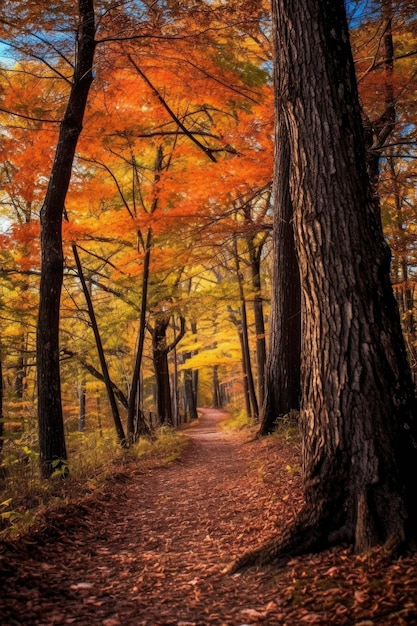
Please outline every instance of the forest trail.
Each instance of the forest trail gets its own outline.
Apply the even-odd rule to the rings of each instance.
[[[356,562],[352,573],[352,557],[344,550],[292,561],[283,571],[272,567],[250,569],[232,576],[223,575],[222,570],[234,557],[272,534],[277,526],[288,523],[302,500],[298,473],[299,453],[297,445],[270,438],[260,442],[249,441],[249,433],[219,430],[218,425],[225,415],[213,409],[204,409],[200,420],[185,431],[191,442],[182,458],[167,465],[122,473],[107,491],[94,494],[78,505],[68,505],[52,518],[50,526],[11,547],[4,547],[0,568],[4,583],[0,599],[0,622],[2,626],[46,626],[72,624],[83,626],[247,626],[253,624],[296,626],[304,624],[356,624],[369,615],[378,593],[386,597],[386,587],[374,585],[373,595],[362,590],[371,574],[388,577],[392,583],[393,572],[398,574],[397,587],[410,603],[417,586],[404,584],[404,571],[416,565],[405,560],[400,571],[388,567],[382,572],[379,562]],[[406,615],[415,615],[416,621],[390,621],[385,610],[383,620],[366,624],[417,624],[417,611]],[[398,605],[398,598],[391,594],[385,602]]]

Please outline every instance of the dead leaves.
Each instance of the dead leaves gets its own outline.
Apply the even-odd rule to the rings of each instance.
[[[4,587],[0,600],[0,621],[7,626],[85,624],[93,626],[233,626],[308,626],[400,626],[417,623],[417,556],[389,563],[382,552],[358,557],[343,549],[293,559],[282,571],[270,566],[263,569],[252,568],[233,576],[222,576],[221,569],[244,549],[258,545],[292,519],[302,500],[299,475],[286,471],[286,466],[296,467],[300,456],[296,445],[276,445],[274,438],[243,444],[242,434],[197,438],[194,427],[193,441],[180,463],[142,473],[133,470],[128,481],[110,483],[107,493],[94,492],[78,507],[74,505],[50,514],[50,523],[38,534],[2,550],[0,566]]]

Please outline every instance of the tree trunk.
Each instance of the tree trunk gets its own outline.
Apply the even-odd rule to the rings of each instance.
[[[175,348],[172,352],[171,363],[172,361],[172,372],[171,376],[172,382],[171,388],[172,390],[171,397],[171,401],[173,421],[173,427],[178,428],[181,422],[181,418],[179,406],[179,386],[178,363],[178,356]],[[174,327],[174,337],[175,335],[175,325]]]
[[[256,339],[257,382],[258,392],[258,398],[259,404],[261,407],[264,401],[265,385],[265,372],[267,356],[266,351],[265,328],[261,279],[261,257],[263,245],[256,247],[253,239],[249,243],[249,252],[252,281],[252,285],[254,292],[254,300],[253,304],[255,325]]]
[[[396,287],[396,293],[402,319],[402,324],[414,377],[417,357],[414,287],[414,281],[410,279],[409,259],[412,255],[412,246],[409,235],[404,226],[407,211],[395,165],[394,156],[390,155],[387,159],[387,170],[390,176],[391,192],[393,197],[395,210],[393,222],[394,231],[391,240],[395,263],[392,274],[395,282],[399,283]]]
[[[236,323],[238,335],[241,348],[242,360],[243,387],[244,399],[245,400],[246,414],[249,419],[253,419],[254,418],[252,406],[251,401],[251,397],[248,379],[248,371],[247,356],[245,346],[244,335],[241,324],[238,322]]]
[[[78,388],[79,407],[78,426],[78,432],[84,432],[85,428],[86,420],[86,390],[85,379],[84,377],[79,381]]]
[[[171,344],[167,345],[166,335],[168,326],[170,321],[170,316],[166,315],[158,315],[155,321],[155,327],[151,330],[152,336],[153,359],[156,383],[156,400],[158,419],[160,425],[166,424],[173,425],[173,418],[169,375],[168,356],[169,352],[175,348],[184,335],[185,331],[185,320],[181,317],[181,329],[179,334]]]
[[[274,0],[274,18],[279,50],[276,60],[279,109],[287,126],[290,152],[290,190],[293,204],[296,248],[299,260],[303,300],[302,389],[301,415],[303,436],[303,465],[306,503],[295,523],[269,544],[239,560],[233,567],[258,560],[285,558],[308,551],[320,550],[340,542],[350,542],[358,553],[382,544],[392,551],[416,539],[417,501],[415,497],[415,477],[417,469],[416,401],[402,336],[397,306],[390,281],[390,254],[384,241],[379,211],[367,173],[363,128],[343,0],[324,3],[320,0]]]
[[[20,352],[16,369],[15,388],[16,398],[22,401],[24,394],[24,389],[26,374],[26,365],[25,361],[26,343],[24,335],[21,340],[20,349],[19,347]]]
[[[149,276],[152,239],[152,231],[149,227],[147,234],[145,246],[143,265],[142,287],[141,310],[140,308],[138,337],[136,349],[135,360],[131,384],[131,391],[129,395],[127,427],[129,442],[132,443],[134,439],[140,436],[149,434],[149,429],[146,424],[140,411],[136,412],[137,400],[139,389],[139,383],[145,337],[147,305]]]
[[[59,355],[59,336],[60,300],[63,276],[62,219],[65,201],[70,181],[75,150],[81,130],[88,95],[93,76],[92,70],[95,46],[95,29],[93,0],[79,0],[78,4],[80,20],[77,34],[75,71],[67,106],[61,126],[54,161],[45,199],[40,213],[41,235],[41,269],[40,292],[37,332],[38,423],[39,431],[40,462],[42,477],[49,478],[55,469],[67,472],[67,455],[65,442],[61,394]]]
[[[78,276],[81,283],[87,306],[91,326],[93,331],[103,377],[111,409],[113,419],[119,443],[124,447],[126,446],[126,439],[117,404],[115,396],[113,384],[111,380],[103,347],[91,296],[86,282],[77,248],[73,244],[72,249],[76,264]]]
[[[213,406],[216,408],[222,408],[223,405],[222,402],[220,386],[219,377],[219,366],[215,365],[213,368],[213,379],[212,383],[213,393]]]
[[[158,421],[159,425],[167,424],[172,426],[173,423],[168,361],[168,352],[166,342],[166,333],[169,323],[169,317],[158,317],[155,322],[155,326],[152,332],[153,360],[156,383],[156,398]]]
[[[249,341],[249,333],[247,317],[246,301],[243,286],[243,277],[241,272],[236,239],[235,240],[235,252],[236,274],[238,283],[240,304],[240,320],[239,329],[242,352],[242,359],[244,374],[246,381],[247,389],[250,405],[248,416],[258,422],[259,415],[258,403],[256,394],[252,368]]]
[[[278,418],[287,414],[293,409],[298,410],[300,403],[301,349],[301,292],[299,272],[294,242],[293,217],[293,210],[289,187],[289,171],[290,157],[287,132],[283,116],[276,109],[275,140],[275,163],[274,167],[275,189],[274,223],[273,230],[273,275],[269,333],[269,349],[266,370],[265,397],[261,413],[259,435],[267,435],[275,430]]]
[[[196,399],[193,386],[193,369],[184,369],[184,384],[185,406],[186,414],[190,420],[194,420],[198,418]],[[191,353],[187,353],[184,358],[191,357]]]
[[[192,419],[198,419],[198,413],[197,409],[198,405],[198,394],[199,372],[197,368],[192,371],[192,393],[193,397],[192,402],[195,408],[195,414],[193,410],[193,415]],[[191,330],[193,334],[197,337],[197,323],[193,319],[191,322]],[[191,356],[194,356],[198,354],[198,350],[194,350],[191,352]]]

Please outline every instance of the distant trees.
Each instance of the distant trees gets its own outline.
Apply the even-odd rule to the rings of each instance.
[[[2,144],[2,226],[13,225],[3,237],[1,285],[12,313],[5,327],[6,388],[11,399],[12,387],[23,397],[36,381],[38,388],[39,438],[43,476],[67,471],[64,426],[68,427],[69,401],[63,407],[61,397],[82,389],[80,407],[82,428],[89,428],[90,390],[96,395],[105,382],[119,441],[132,441],[138,432],[138,417],[157,408],[159,422],[177,422],[177,405],[191,416],[196,416],[197,380],[203,398],[210,398],[213,367],[221,367],[230,380],[218,384],[240,393],[242,379],[233,345],[236,341],[231,325],[219,329],[225,339],[214,363],[198,364],[199,352],[213,343],[204,292],[213,275],[213,240],[219,247],[230,235],[230,209],[242,205],[238,236],[246,276],[252,271],[254,295],[249,291],[248,335],[264,346],[263,332],[253,331],[254,314],[259,325],[263,303],[259,285],[261,268],[261,217],[254,223],[245,202],[269,185],[271,164],[268,72],[260,66],[268,58],[268,40],[259,25],[267,20],[266,10],[260,5],[249,15],[238,7],[203,7],[196,13],[177,3],[144,5],[137,2],[137,12],[128,12],[118,3],[96,3],[98,31],[94,27],[93,5],[79,1],[79,13],[58,0],[53,11],[42,2],[22,12],[23,3],[7,3],[8,20],[0,25],[3,41],[11,48],[10,61],[1,68],[1,114],[6,130]],[[25,291],[25,306],[17,339],[17,292]],[[42,265],[41,276],[37,255],[38,214],[41,208]],[[161,150],[161,168],[155,168],[155,152]],[[37,329],[37,354],[35,363],[32,337]],[[175,387],[180,380],[186,388],[181,397]],[[163,386],[165,411],[158,400]],[[176,276],[181,276],[174,292],[170,291]],[[179,37],[186,25],[190,38]],[[220,306],[226,306],[223,293],[218,295]],[[184,350],[178,346],[185,328]],[[38,313],[37,287],[41,287]],[[126,419],[126,433],[119,419]],[[222,35],[231,33],[229,43]],[[74,57],[74,41],[79,49]]]

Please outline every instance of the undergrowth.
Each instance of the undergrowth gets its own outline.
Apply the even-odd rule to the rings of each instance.
[[[187,444],[187,440],[184,434],[168,427],[161,427],[152,438],[143,438],[126,450],[116,443],[113,429],[103,429],[100,434],[96,432],[88,433],[71,432],[67,437],[68,464],[70,471],[69,476],[64,480],[59,472],[49,480],[42,479],[39,471],[39,456],[34,442],[28,445],[27,437],[6,443],[0,470],[0,538],[21,534],[28,530],[38,514],[47,508],[81,499],[97,490],[123,467],[130,465],[157,465],[166,464],[180,457]]]
[[[248,418],[246,411],[243,410],[231,409],[228,416],[226,420],[222,421],[218,426],[223,430],[227,430],[231,429],[234,430],[242,430],[246,428],[254,425],[254,420]]]
[[[291,410],[288,414],[281,416],[276,420],[275,429],[272,436],[290,443],[297,442],[300,440],[299,420],[299,412],[295,410]],[[231,429],[236,430],[251,429],[255,436],[259,428],[259,423],[248,417],[245,410],[239,410],[231,409],[227,418],[218,425],[223,430]]]
[[[273,435],[285,440],[289,443],[300,441],[299,414],[299,412],[295,410],[291,410],[289,413],[279,417],[276,421],[276,429]]]

